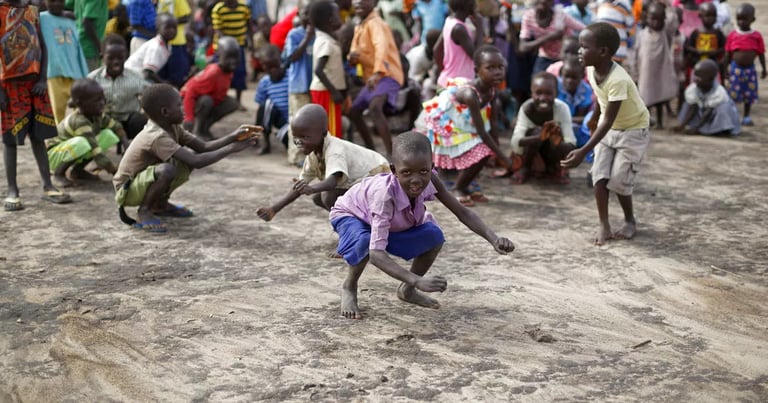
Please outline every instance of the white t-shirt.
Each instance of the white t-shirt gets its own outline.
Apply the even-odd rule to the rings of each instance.
[[[150,70],[156,73],[165,66],[170,56],[171,46],[163,40],[161,36],[157,35],[140,46],[125,62],[124,67],[141,74],[145,70]]]
[[[323,148],[323,160],[322,162],[314,152],[306,156],[304,164],[299,179],[309,182],[315,179],[322,180],[339,171],[342,175],[337,184],[337,188],[346,189],[368,176],[379,173],[388,172],[389,164],[386,158],[377,152],[345,140],[334,137],[329,133],[325,137]]]
[[[411,49],[406,53],[406,57],[410,65],[409,74],[409,78],[419,83],[421,83],[429,74],[434,64],[432,60],[428,59],[426,55],[426,46],[423,44],[419,44]]]
[[[577,141],[573,132],[572,123],[572,117],[570,111],[570,107],[564,102],[556,98],[553,107],[553,119],[560,127],[564,142],[576,145]],[[528,130],[535,128],[540,126],[535,123],[526,115],[524,111],[528,104],[534,101],[529,99],[520,107],[516,123],[511,141],[513,153],[522,155],[523,149],[520,145],[520,140],[526,136]]]

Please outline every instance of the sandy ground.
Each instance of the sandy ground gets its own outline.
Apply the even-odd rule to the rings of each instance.
[[[276,154],[260,157],[249,150],[198,172],[173,198],[197,212],[194,218],[170,221],[170,233],[154,237],[119,222],[109,181],[73,189],[74,205],[54,206],[40,200],[37,176],[29,147],[20,149],[20,181],[26,211],[0,214],[0,234],[7,244],[0,253],[0,402],[87,401],[417,401],[587,401],[768,401],[768,229],[768,169],[763,163],[768,152],[766,105],[755,107],[756,125],[737,139],[692,137],[655,131],[634,201],[641,229],[636,239],[594,248],[588,240],[596,225],[596,212],[583,167],[572,172],[573,184],[563,187],[538,182],[516,187],[485,177],[481,182],[492,201],[474,209],[501,234],[510,237],[519,249],[502,257],[437,204],[429,205],[444,229],[448,240],[432,271],[449,279],[448,291],[438,296],[443,307],[432,311],[400,302],[395,296],[396,282],[371,266],[361,280],[360,302],[367,316],[363,321],[339,317],[339,288],[345,272],[343,262],[324,257],[336,241],[325,214],[304,197],[267,224],[256,217],[255,208],[281,195],[298,172]],[[253,117],[241,112],[213,129],[223,132]],[[610,201],[615,226],[622,221],[617,203]]]

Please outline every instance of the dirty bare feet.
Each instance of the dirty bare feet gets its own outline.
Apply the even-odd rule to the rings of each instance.
[[[594,240],[594,244],[597,246],[601,246],[605,244],[609,240],[613,238],[613,235],[611,230],[610,225],[601,225],[596,234]]]
[[[440,305],[438,301],[418,292],[414,287],[408,286],[404,283],[401,283],[397,291],[397,295],[400,300],[427,308],[436,309],[440,308]]]
[[[357,288],[350,286],[345,283],[342,287],[341,304],[341,315],[348,319],[362,319],[362,315],[357,303]]]
[[[636,223],[633,221],[626,221],[624,226],[620,230],[615,232],[612,236],[616,239],[624,240],[628,240],[633,238],[636,232]]]

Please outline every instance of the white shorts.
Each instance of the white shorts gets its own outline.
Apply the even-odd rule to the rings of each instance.
[[[594,185],[601,180],[608,179],[607,188],[621,195],[632,195],[635,179],[645,154],[650,138],[649,128],[642,129],[618,130],[611,129],[595,148],[594,162],[590,171]]]

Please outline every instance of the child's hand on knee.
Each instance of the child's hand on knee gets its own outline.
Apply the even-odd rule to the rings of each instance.
[[[447,281],[444,277],[440,276],[431,276],[427,277],[422,277],[417,280],[414,286],[416,289],[427,292],[442,292],[446,290],[447,286]]]
[[[495,250],[500,254],[507,254],[510,252],[514,251],[515,247],[511,240],[507,238],[503,237],[499,237],[493,244]]]

